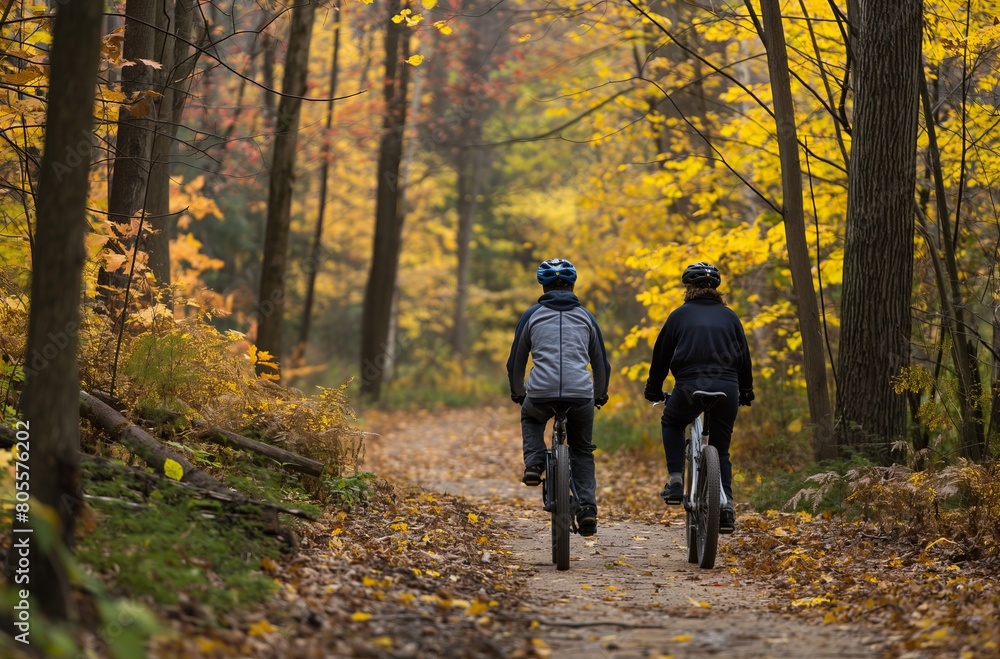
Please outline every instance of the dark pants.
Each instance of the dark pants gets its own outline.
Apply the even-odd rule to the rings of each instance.
[[[713,405],[710,420],[710,444],[718,449],[723,487],[728,500],[732,501],[732,467],[729,454],[730,443],[738,408],[738,384],[730,381],[698,379],[697,384],[678,382],[666,403],[661,420],[662,440],[669,473],[683,472],[685,445],[685,429],[704,409],[692,399],[693,392],[699,390],[724,392],[728,398]]]
[[[573,485],[581,507],[592,507],[596,512],[596,479],[593,452],[596,447],[592,442],[594,414],[594,405],[592,400],[570,406],[567,415],[567,441],[570,451],[570,462]],[[545,432],[547,421],[555,416],[553,404],[569,405],[570,401],[533,400],[529,398],[522,403],[521,417],[524,462],[526,466],[545,463]]]

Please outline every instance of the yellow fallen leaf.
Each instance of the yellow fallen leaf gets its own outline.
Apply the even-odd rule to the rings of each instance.
[[[365,612],[356,612],[351,615],[351,620],[355,622],[364,622],[372,618],[372,614]]]
[[[164,461],[164,473],[167,477],[177,481],[181,481],[184,475],[184,468],[177,462],[169,458]]]
[[[424,60],[424,56],[417,54],[410,56],[405,62],[413,66],[419,66]]]
[[[694,606],[699,608],[703,608],[707,609],[712,607],[708,602],[704,601],[699,601],[689,597],[689,602]]]
[[[379,647],[386,649],[391,649],[393,646],[393,640],[388,636],[383,636],[375,637],[372,641],[373,644]]]
[[[199,649],[200,650],[205,653],[211,653],[217,650],[221,650],[224,646],[216,641],[203,636],[198,636],[196,639],[196,643]]]
[[[479,518],[477,514],[473,513],[469,513],[468,516],[468,521],[472,523],[475,523],[479,521]]]
[[[536,655],[541,659],[546,659],[551,656],[551,650],[545,641],[539,638],[531,638],[531,645]]]
[[[470,616],[477,616],[486,611],[487,611],[489,607],[488,603],[481,600],[477,597],[474,601],[468,608],[465,613]]]
[[[691,641],[693,637],[687,634],[682,634],[674,637],[671,640],[675,642],[685,643]]]
[[[251,636],[261,636],[278,630],[277,628],[265,619],[255,623],[249,628],[248,633]]]

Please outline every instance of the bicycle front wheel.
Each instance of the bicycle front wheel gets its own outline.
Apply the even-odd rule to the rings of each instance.
[[[688,551],[688,562],[694,564],[699,563],[698,546],[698,518],[694,513],[690,511],[686,513],[686,540]]]
[[[569,447],[564,444],[559,444],[553,450],[555,464],[554,495],[556,505],[552,517],[553,560],[558,570],[568,570],[570,559],[570,537],[572,521],[570,506],[570,478]]]
[[[710,445],[703,448],[700,467],[697,508],[696,514],[698,519],[697,530],[698,563],[701,568],[708,569],[714,567],[718,545],[721,492],[721,473],[717,449]]]

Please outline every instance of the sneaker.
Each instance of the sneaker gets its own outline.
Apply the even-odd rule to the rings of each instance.
[[[530,465],[525,468],[522,481],[526,486],[538,486],[541,482],[541,478],[544,471],[544,464],[537,464],[533,465]]]
[[[727,503],[721,508],[720,513],[719,533],[724,534],[732,534],[735,530],[735,512],[732,503]]]
[[[597,526],[596,509],[589,507],[584,507],[579,512],[577,516],[577,523],[580,535],[584,537],[590,537],[596,535]]]
[[[683,499],[683,484],[679,482],[668,483],[668,482],[660,493],[660,496],[667,505],[677,505],[682,503]]]

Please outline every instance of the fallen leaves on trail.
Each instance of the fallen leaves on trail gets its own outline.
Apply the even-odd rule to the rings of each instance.
[[[171,621],[178,634],[159,641],[154,656],[219,657],[252,656],[300,657],[414,655],[441,656],[456,648],[463,648],[462,657],[542,656],[536,651],[524,652],[523,630],[511,632],[520,581],[520,566],[507,561],[508,552],[499,544],[508,534],[492,518],[456,497],[417,490],[399,492],[383,483],[365,506],[349,513],[333,511],[306,529],[298,553],[284,560],[262,562],[261,568],[274,577],[278,592],[261,610],[239,614],[203,610],[200,618],[184,617]]]
[[[812,517],[806,513],[788,514],[774,512],[742,517],[738,533],[731,538],[726,551],[735,558],[736,574],[763,582],[776,596],[775,609],[820,620],[826,624],[854,623],[877,626],[884,634],[886,650],[895,657],[910,651],[965,657],[997,656],[1000,652],[1000,589],[996,581],[996,562],[965,560],[960,546],[946,538],[931,540],[915,538],[912,534],[888,533],[871,523],[847,523],[839,518]]]

